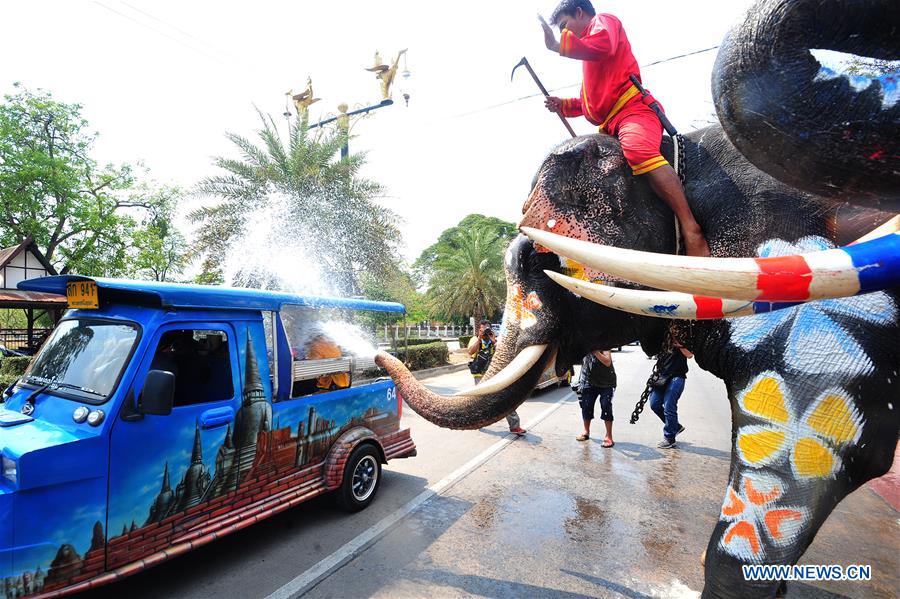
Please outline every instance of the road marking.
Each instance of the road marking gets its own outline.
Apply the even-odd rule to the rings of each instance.
[[[511,433],[459,468],[429,487],[404,505],[369,528],[325,558],[269,595],[265,599],[290,599],[301,596],[335,571],[356,557],[386,534],[405,517],[432,498],[443,493],[455,484],[474,471],[519,437]],[[563,405],[568,400],[575,395],[570,391],[526,424],[526,429],[532,429]]]

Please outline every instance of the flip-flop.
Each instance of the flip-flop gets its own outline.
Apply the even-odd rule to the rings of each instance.
[[[608,442],[608,444],[606,440],[604,440],[601,445],[602,447],[606,448],[610,448],[614,446],[616,444],[613,442]]]
[[[590,439],[589,435],[583,433],[579,435],[576,438],[577,441],[586,441]]]

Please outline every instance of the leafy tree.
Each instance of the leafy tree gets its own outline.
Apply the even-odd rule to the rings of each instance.
[[[17,92],[6,96],[0,107],[0,215],[0,243],[9,246],[30,235],[47,258],[61,273],[76,272],[87,274],[121,275],[128,271],[128,249],[131,245],[131,235],[143,214],[156,207],[160,197],[149,188],[136,186],[132,167],[128,165],[99,165],[90,155],[97,134],[89,131],[87,122],[81,115],[81,105],[58,102],[49,92],[39,91],[34,93],[16,84]]]
[[[361,289],[361,277],[364,272],[376,276],[390,272],[395,262],[396,248],[400,235],[395,214],[374,200],[383,191],[378,183],[358,176],[365,157],[360,153],[341,160],[336,156],[347,138],[343,133],[309,128],[304,120],[291,123],[286,140],[282,138],[272,117],[259,113],[263,127],[256,133],[260,144],[233,133],[225,134],[239,152],[240,158],[217,157],[214,164],[224,172],[204,179],[197,187],[202,195],[217,199],[218,203],[195,210],[189,218],[200,225],[194,252],[203,257],[201,281],[223,281],[228,259],[252,228],[251,223],[262,214],[269,214],[264,221],[271,252],[294,252],[312,262],[326,275],[336,292],[356,295]],[[229,283],[258,286],[278,286],[279,273],[267,271],[267,264],[249,264]],[[297,268],[304,268],[304,262],[298,257]]]
[[[140,228],[132,233],[132,242],[130,263],[132,270],[132,276],[159,281],[171,280],[183,271],[188,262],[188,245],[184,236],[172,222],[176,203],[181,194],[179,190],[174,188],[163,188],[157,192],[157,201]]]
[[[380,276],[364,275],[362,279],[362,287],[363,295],[368,299],[383,301],[390,301],[402,303],[406,308],[406,320],[410,322],[418,322],[429,319],[429,307],[427,299],[424,294],[418,291],[413,276],[397,264],[387,273]],[[394,323],[397,319],[395,315],[382,313],[373,313],[370,319],[371,323],[375,325]]]
[[[493,217],[489,217],[479,214],[470,214],[462,219],[457,225],[442,232],[436,243],[425,249],[413,264],[413,268],[417,275],[426,281],[431,277],[434,264],[439,255],[451,253],[458,248],[460,231],[483,230],[490,236],[495,236],[504,246],[516,236],[517,228],[515,224]]]
[[[505,298],[505,283],[502,258],[506,243],[505,238],[489,228],[457,228],[456,233],[448,237],[435,254],[432,262],[428,293],[432,309],[438,314],[446,318],[472,314],[477,321],[484,317],[493,315],[500,309]]]

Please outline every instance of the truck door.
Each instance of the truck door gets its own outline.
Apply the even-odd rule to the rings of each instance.
[[[174,406],[170,415],[160,416],[135,414],[124,408],[113,427],[110,449],[110,458],[107,568],[116,567],[162,549],[190,525],[190,517],[203,511],[203,505],[213,496],[221,493],[226,482],[221,472],[217,473],[217,456],[230,444],[235,416],[240,407],[241,385],[238,331],[246,341],[246,330],[237,331],[230,323],[215,322],[201,323],[168,323],[157,331],[135,377],[131,394],[134,399],[139,399],[147,373],[151,370],[165,370],[175,374]],[[160,525],[168,519],[168,526]]]

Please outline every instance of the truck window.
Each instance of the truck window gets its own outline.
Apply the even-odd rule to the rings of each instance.
[[[349,357],[343,355],[343,351],[335,341],[326,335],[321,333],[314,336],[303,346],[299,348],[295,358],[292,362],[292,398],[310,394],[346,388],[350,387],[351,381],[350,374],[352,363]]]
[[[175,375],[175,390],[174,403],[175,407],[230,399],[234,397],[230,354],[227,335],[224,331],[210,330],[179,329],[165,332],[159,342],[150,369],[169,371]]]
[[[337,335],[344,332],[342,325],[346,326],[346,318],[337,311],[289,305],[284,305],[281,311],[281,316],[291,353],[291,365],[292,381],[290,398],[294,398],[322,392],[346,388],[351,386],[352,354],[346,346],[347,341],[345,333],[342,339],[336,339]]]
[[[276,374],[275,366],[278,362],[277,351],[277,346],[275,342],[276,335],[275,333],[276,329],[275,320],[278,313],[271,311],[263,311],[262,314],[269,368],[270,383],[272,384],[273,397],[278,397],[278,378]]]
[[[23,377],[23,381],[30,386],[53,384],[47,391],[66,396],[72,395],[76,399],[93,403],[103,402],[112,392],[130,355],[138,335],[137,328],[131,324],[89,319],[68,319],[60,322]]]

